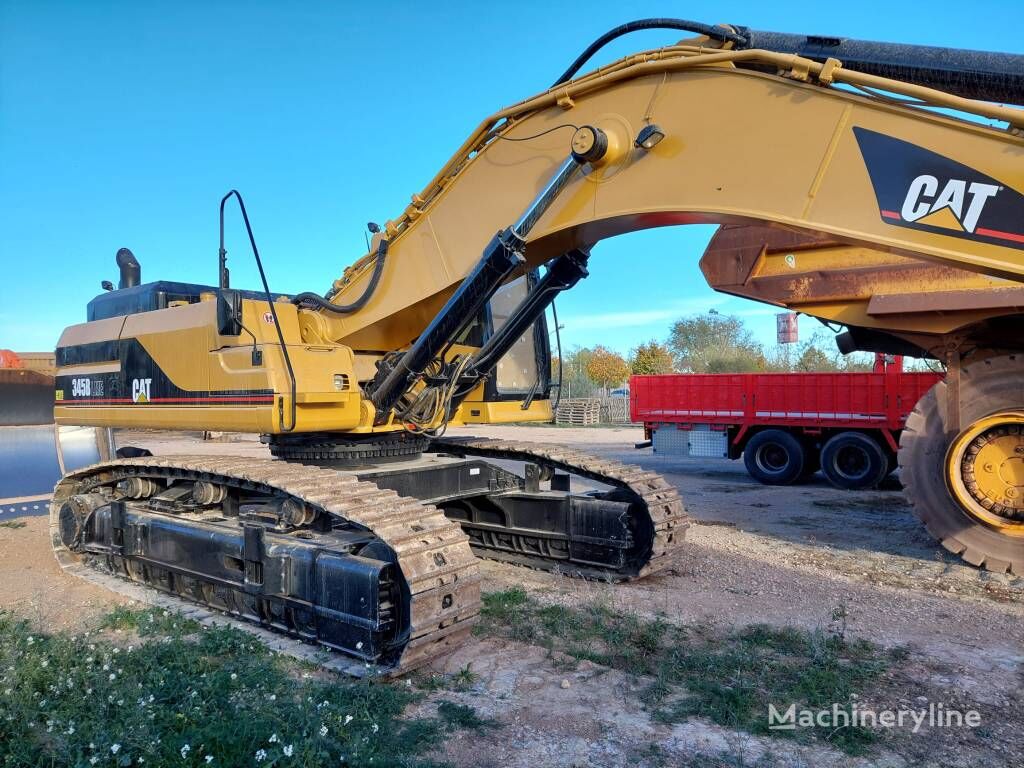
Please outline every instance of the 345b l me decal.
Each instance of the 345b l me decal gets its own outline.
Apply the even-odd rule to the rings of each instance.
[[[853,127],[854,132],[873,186],[882,219],[889,224],[1024,250],[1024,194],[978,171],[937,153],[911,143],[859,127]]]

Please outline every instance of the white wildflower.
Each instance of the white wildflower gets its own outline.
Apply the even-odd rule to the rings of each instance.
[[[28,636],[27,640],[27,644],[31,646],[34,642],[34,637],[30,636]]]
[[[291,757],[293,754],[293,745],[289,744],[289,745],[284,746],[282,752],[285,757]]]
[[[208,764],[214,761],[214,756],[212,755],[206,755],[205,758],[205,762]]]
[[[352,715],[346,715],[346,716],[344,720],[344,724],[347,725],[354,719]]]
[[[263,761],[266,757],[267,754],[265,750],[261,748],[255,754],[255,761],[259,762]]]
[[[180,750],[181,758],[186,759],[188,754],[191,750],[190,744],[184,744]]]
[[[120,751],[121,747],[120,743],[116,743],[111,745],[110,750],[112,754],[116,754]]]
[[[235,673],[231,673],[230,678],[233,681],[237,680],[237,674]]]
[[[48,661],[47,659],[43,659],[41,662],[41,666],[44,668],[48,667]]]
[[[111,673],[109,676],[109,680],[112,681],[116,680],[117,676],[115,673]]]
[[[372,726],[372,731],[373,733],[377,733],[379,729],[379,728],[378,724],[374,723]]]
[[[276,694],[270,694],[269,699],[271,701],[276,701]]]
[[[322,737],[326,737],[328,733],[328,729],[326,725],[325,724],[321,724],[319,731],[320,736]]]
[[[90,757],[89,761],[91,765],[94,765],[98,763],[99,759],[98,757],[94,755],[94,756]]]

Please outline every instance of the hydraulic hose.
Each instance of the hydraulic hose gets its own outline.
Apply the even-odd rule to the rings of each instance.
[[[360,297],[350,304],[345,305],[335,304],[312,292],[304,292],[293,297],[292,302],[297,305],[310,308],[316,308],[339,314],[348,314],[359,310],[364,307],[376,290],[382,273],[388,248],[388,240],[381,239],[378,246],[374,268],[368,284]]]
[[[724,26],[712,25],[678,18],[648,18],[625,23],[610,30],[598,38],[586,48],[560,77],[555,80],[551,87],[559,85],[571,79],[594,54],[614,39],[636,31],[648,29],[671,29],[691,32],[725,42],[732,42],[737,45],[745,45],[748,39]]]

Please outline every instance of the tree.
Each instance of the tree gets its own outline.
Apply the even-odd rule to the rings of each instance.
[[[591,380],[605,389],[623,383],[629,375],[629,367],[624,359],[619,354],[599,345],[592,350],[589,360],[586,365],[586,373]]]
[[[692,372],[753,372],[765,369],[765,357],[762,349],[738,317],[725,315],[713,311],[705,314],[692,316],[676,321],[671,328],[669,344],[679,369]]]
[[[578,347],[563,353],[563,358],[554,358],[552,362],[552,380],[558,382],[559,366],[562,372],[562,385],[561,396],[566,398],[573,397],[590,397],[600,388],[587,374],[587,365],[593,353],[591,349]]]
[[[667,346],[651,339],[648,343],[638,345],[631,353],[630,366],[632,374],[639,375],[647,375],[671,373],[674,368],[674,362],[672,354]]]
[[[808,343],[804,347],[794,366],[796,371],[805,372],[827,372],[839,370],[839,366],[835,360],[831,358],[819,347],[812,343]]]

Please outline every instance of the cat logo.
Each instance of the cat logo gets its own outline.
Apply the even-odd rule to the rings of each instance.
[[[132,379],[132,401],[135,403],[146,403],[150,402],[151,394],[151,388],[152,378],[145,378],[143,379]]]
[[[881,219],[887,224],[1024,250],[1024,195],[1012,187],[957,161],[906,141],[855,126],[854,132],[874,190]]]
[[[939,188],[939,179],[930,175],[921,175],[914,179],[910,186],[900,212],[902,220],[973,233],[987,201],[1003,188],[996,185],[950,178],[943,187],[941,193],[935,194]]]

